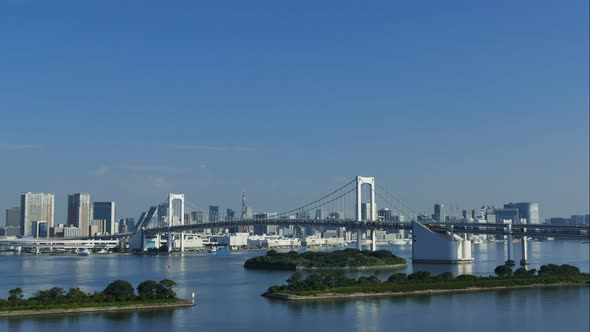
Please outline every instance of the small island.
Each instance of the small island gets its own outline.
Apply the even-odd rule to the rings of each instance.
[[[590,286],[590,274],[581,272],[577,267],[565,264],[561,265],[548,264],[542,266],[538,272],[534,269],[528,270],[520,268],[513,272],[509,266],[504,265],[498,266],[495,270],[495,276],[478,276],[465,274],[454,277],[452,273],[448,272],[432,276],[430,272],[418,271],[408,275],[404,273],[396,273],[389,276],[387,280],[382,281],[376,276],[363,276],[357,279],[348,278],[342,273],[333,273],[311,274],[305,277],[302,272],[297,272],[288,279],[286,285],[272,286],[262,295],[267,297],[290,300],[346,299],[351,298],[415,295],[507,289],[556,286]]]
[[[179,299],[173,289],[176,284],[173,280],[165,279],[159,282],[148,280],[140,283],[137,287],[137,296],[133,287],[128,281],[122,280],[113,281],[102,292],[86,293],[78,288],[71,288],[67,291],[61,288],[55,287],[48,290],[40,290],[34,293],[32,297],[25,299],[21,287],[9,290],[7,299],[0,299],[0,318],[8,318],[21,316],[42,315],[52,315],[76,313],[89,313],[109,311],[159,309],[192,306],[193,302]]]
[[[381,250],[375,251],[352,249],[351,248],[329,252],[317,252],[309,251],[301,253],[293,251],[285,253],[280,253],[274,250],[269,250],[265,256],[259,256],[251,258],[245,262],[244,267],[249,269],[290,270],[354,270],[377,269],[389,269],[403,267],[407,264],[405,259],[397,256],[386,250]]]

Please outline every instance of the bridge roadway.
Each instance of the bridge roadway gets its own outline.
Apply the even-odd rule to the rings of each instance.
[[[361,222],[350,220],[335,220],[329,219],[325,220],[307,219],[252,219],[241,221],[226,221],[212,222],[166,227],[148,228],[144,229],[144,235],[151,235],[171,232],[175,233],[214,228],[227,228],[245,226],[265,225],[290,226],[345,227],[350,230],[359,228],[363,230],[375,229],[380,230],[412,230],[412,222],[370,221]],[[590,226],[562,226],[538,224],[513,224],[511,231],[513,236],[535,236],[590,239]],[[440,223],[436,222],[421,222],[434,231],[452,231],[456,233],[507,235],[508,231],[507,224],[491,223],[479,224],[473,223],[451,222]]]
[[[53,248],[76,249],[83,249],[85,248],[89,249],[93,248],[102,249],[116,248],[119,244],[119,240],[91,239],[87,240],[75,239],[76,240],[68,239],[53,238],[49,239],[34,239],[19,238],[15,239],[4,239],[0,240],[0,247],[11,247],[34,248]]]

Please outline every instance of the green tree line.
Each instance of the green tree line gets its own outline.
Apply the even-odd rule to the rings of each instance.
[[[265,256],[260,256],[254,257],[246,261],[244,265],[245,268],[274,269],[296,269],[297,267],[314,268],[328,268],[333,267],[337,268],[356,267],[364,267],[386,265],[391,265],[406,264],[406,260],[391,253],[390,251],[384,250],[373,251],[348,248],[349,249],[340,250],[329,252],[318,252],[310,251],[299,253],[295,251],[291,251],[286,253],[280,253],[274,250],[269,250]]]
[[[479,276],[464,274],[455,277],[450,272],[434,275],[426,271],[417,271],[408,275],[404,273],[394,273],[385,280],[380,280],[376,275],[362,276],[357,279],[347,277],[341,272],[306,274],[297,271],[287,280],[285,285],[276,285],[269,288],[267,293],[279,293],[301,295],[311,295],[325,293],[352,293],[367,292],[371,293],[380,292],[400,292],[441,289],[459,289],[473,287],[500,287],[521,286],[535,284],[579,283],[590,285],[590,274],[581,272],[577,267],[565,264],[561,265],[548,264],[541,266],[540,270],[520,268],[513,272],[509,266],[504,265],[498,266],[495,270],[495,276]]]
[[[22,288],[16,288],[9,290],[7,299],[0,299],[0,310],[39,308],[55,306],[60,307],[66,307],[76,305],[106,304],[111,303],[119,304],[126,303],[144,303],[169,301],[178,300],[173,288],[176,284],[173,280],[165,279],[159,282],[148,280],[141,282],[137,287],[137,293],[130,282],[123,280],[116,280],[107,285],[103,291],[98,291],[91,293],[87,293],[81,290],[77,287],[66,290],[62,288],[56,287],[46,290],[38,290],[30,297],[25,300]]]

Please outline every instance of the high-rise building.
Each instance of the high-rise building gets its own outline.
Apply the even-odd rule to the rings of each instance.
[[[522,219],[526,219],[526,224],[539,224],[539,207],[538,203],[523,202],[519,203],[512,203],[504,204],[504,209],[518,209],[519,215],[520,219],[518,220],[514,223],[520,223]]]
[[[191,217],[191,222],[196,224],[197,223],[203,223],[204,221],[204,212],[202,211],[193,211],[190,213]]]
[[[394,221],[393,215],[391,209],[387,208],[382,209],[378,210],[378,214],[379,220],[386,221]]]
[[[322,218],[322,210],[320,209],[316,209],[315,214],[315,220],[321,220]]]
[[[116,206],[115,202],[96,202],[92,204],[93,208],[93,213],[92,220],[103,220],[107,223],[105,227],[98,227],[102,232],[110,234],[114,234],[118,232],[118,230],[115,225],[116,217]]]
[[[91,216],[91,210],[90,195],[86,193],[76,193],[68,195],[68,202],[67,225],[76,227],[80,229],[82,236],[89,236],[89,231]]]
[[[118,227],[118,232],[120,233],[124,233],[133,232],[135,229],[135,219],[133,218],[123,218],[119,220]]]
[[[474,219],[475,219],[475,211],[472,209],[462,210],[462,215],[463,219],[467,220]]]
[[[20,230],[20,218],[21,212],[20,207],[14,207],[6,209],[6,214],[5,225],[8,229],[8,227],[19,228]]]
[[[219,206],[209,206],[209,222],[215,222],[219,221]]]
[[[442,203],[436,203],[434,206],[434,213],[432,216],[433,220],[437,221],[438,222],[444,222],[446,219],[445,215],[444,206]]]
[[[34,234],[33,222],[38,221],[46,221],[47,228],[53,227],[54,223],[54,195],[47,193],[36,193],[29,192],[21,194],[21,205],[20,209],[21,215],[20,220],[21,234],[24,236],[30,236]],[[49,234],[47,231],[47,237]]]
[[[517,224],[520,223],[520,218],[519,209],[515,208],[506,208],[502,209],[495,209],[494,214],[495,212],[495,218],[497,223],[505,223],[509,222],[513,224]]]
[[[224,218],[228,221],[231,221],[236,220],[236,214],[235,210],[231,209],[227,209],[226,212],[226,218]]]

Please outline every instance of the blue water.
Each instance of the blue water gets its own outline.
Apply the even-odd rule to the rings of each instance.
[[[193,254],[165,256],[140,256],[94,255],[89,257],[14,255],[0,256],[0,294],[5,298],[10,288],[22,287],[28,297],[37,289],[81,287],[85,291],[102,290],[108,283],[116,279],[128,280],[135,285],[146,279],[160,280],[168,277],[178,282],[177,293],[188,300],[192,291],[196,293],[197,305],[191,308],[160,311],[76,315],[52,317],[0,320],[0,331],[143,331],[180,331],[212,329],[250,331],[423,331],[427,330],[448,331],[476,330],[481,331],[589,331],[590,288],[554,288],[408,297],[292,303],[268,299],[260,296],[270,285],[283,283],[292,274],[287,271],[253,271],[243,269],[243,261],[264,251],[223,254]],[[571,264],[590,272],[589,246],[578,241],[529,242],[530,269],[548,263]],[[447,272],[491,275],[494,268],[505,261],[505,244],[485,244],[474,246],[475,263],[462,265],[411,264],[405,269],[395,271],[427,270],[435,273]],[[411,246],[386,246],[395,254],[408,258],[411,254]],[[393,271],[380,271],[377,276],[385,280]],[[519,261],[519,244],[515,244],[515,260]]]

